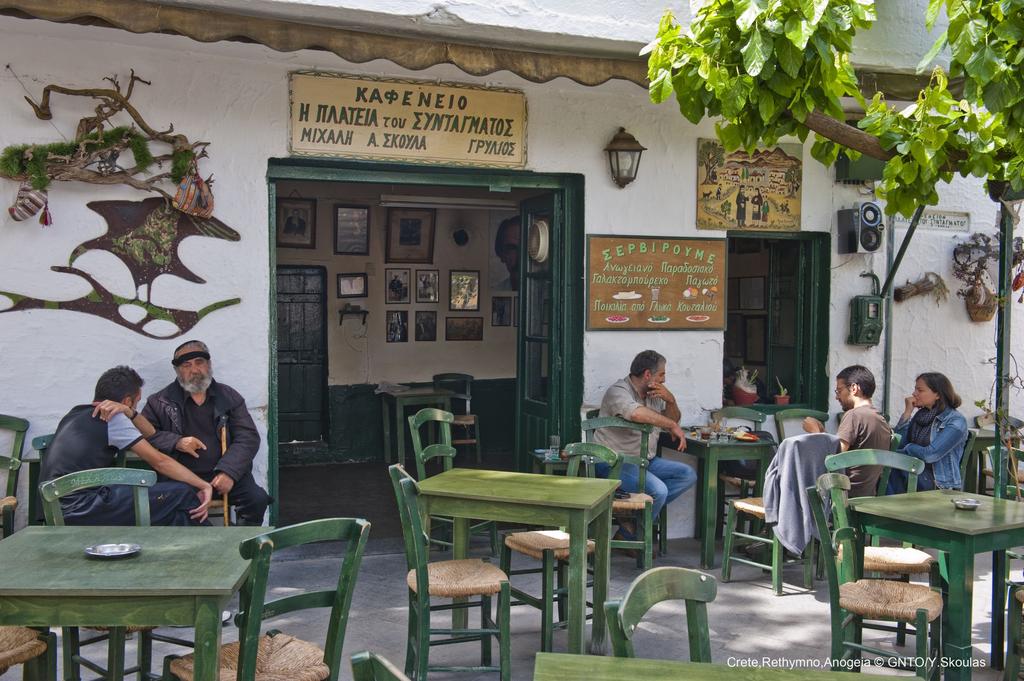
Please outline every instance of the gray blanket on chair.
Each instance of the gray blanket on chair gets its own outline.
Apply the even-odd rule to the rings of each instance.
[[[826,472],[824,461],[826,456],[840,451],[840,440],[836,436],[826,433],[804,434],[787,438],[780,443],[775,457],[769,465],[765,477],[763,498],[767,523],[774,524],[774,532],[783,546],[794,554],[801,554],[806,546],[816,535],[812,513],[805,492],[806,488],[814,486],[818,477]]]

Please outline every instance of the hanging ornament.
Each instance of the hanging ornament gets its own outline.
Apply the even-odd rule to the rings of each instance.
[[[117,163],[119,155],[119,150],[113,149],[108,153],[101,156],[97,162],[97,171],[104,176],[108,176],[120,170],[120,169]]]
[[[8,212],[12,219],[16,221],[22,221],[33,216],[46,206],[47,202],[47,190],[37,190],[32,187],[29,181],[22,181],[19,187],[15,202],[8,208]]]

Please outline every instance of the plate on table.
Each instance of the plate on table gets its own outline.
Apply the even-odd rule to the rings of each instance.
[[[134,556],[139,554],[142,549],[141,545],[132,543],[108,543],[89,546],[84,549],[86,555],[93,558],[106,559],[116,559]]]
[[[755,442],[759,441],[758,436],[748,432],[737,432],[734,436],[736,440],[744,442]]]

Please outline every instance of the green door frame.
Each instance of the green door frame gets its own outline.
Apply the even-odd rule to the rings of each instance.
[[[831,234],[827,232],[770,232],[744,231],[727,231],[727,238],[744,238],[801,241],[809,244],[809,261],[801,268],[797,286],[807,293],[811,318],[804,350],[808,358],[807,371],[808,399],[800,405],[827,412],[831,396],[830,380],[827,370],[829,335],[831,244]],[[771,413],[791,406],[757,405],[757,410]],[[772,310],[770,297],[767,301],[768,311]]]
[[[565,262],[578,263],[563,280],[564,309],[571,311],[564,315],[567,330],[561,365],[564,389],[562,400],[563,424],[570,425],[574,417],[578,431],[579,406],[582,402],[583,362],[582,312],[584,308],[582,280],[583,243],[583,176],[576,174],[551,174],[499,169],[438,167],[307,158],[274,158],[268,160],[267,178],[268,182],[269,317],[268,468],[268,487],[276,500],[279,494],[277,430],[278,404],[276,289],[276,182],[289,180],[487,188],[492,191],[510,191],[514,189],[548,190],[559,195],[565,207]],[[276,523],[278,503],[271,508],[271,524]]]

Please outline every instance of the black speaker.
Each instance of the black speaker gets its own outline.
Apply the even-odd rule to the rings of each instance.
[[[851,209],[843,209],[838,211],[837,230],[837,249],[839,254],[846,254],[872,252],[876,251],[882,246],[882,212],[880,206],[873,202],[864,202]]]

